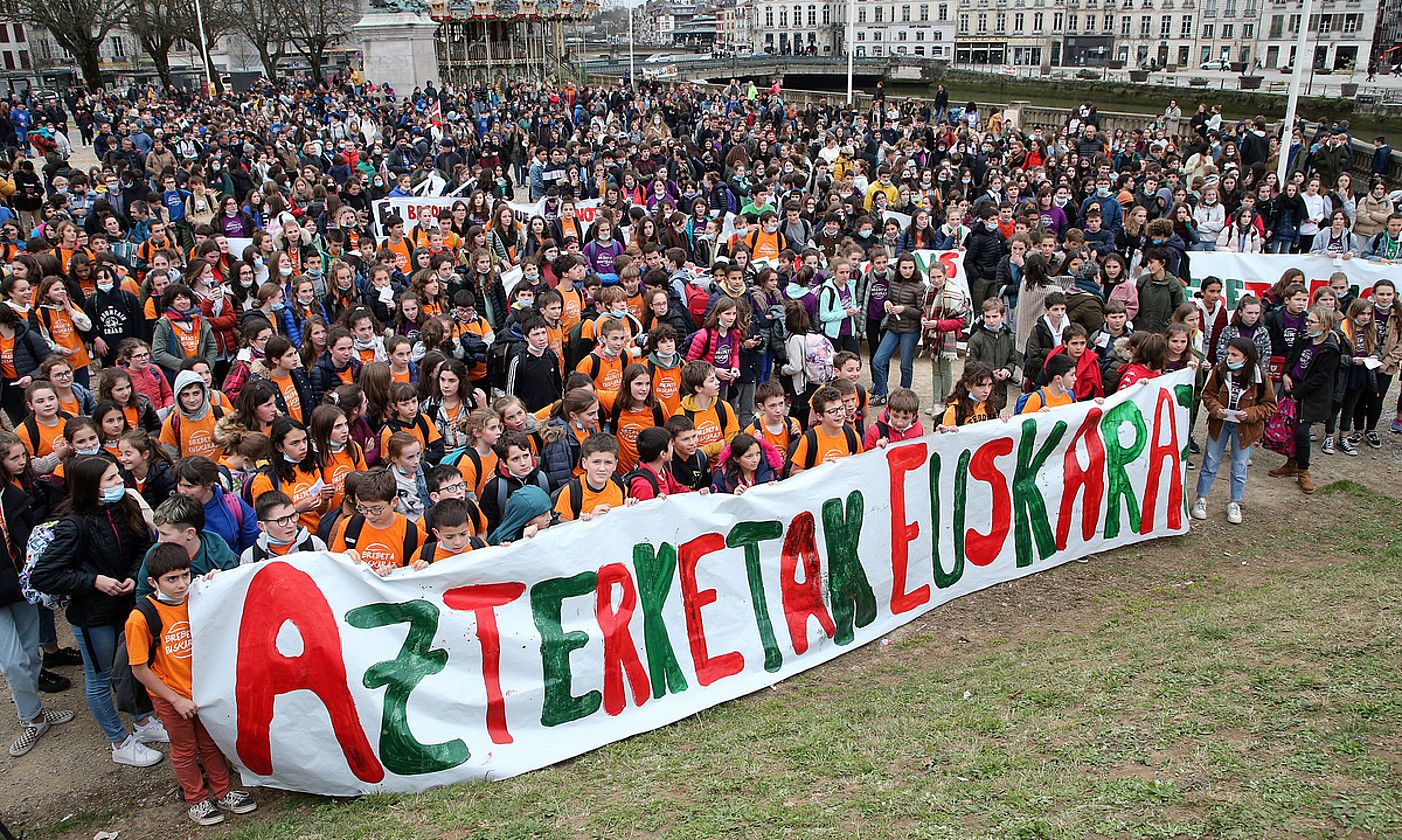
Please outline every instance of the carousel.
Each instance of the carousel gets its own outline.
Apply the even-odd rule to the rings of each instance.
[[[427,12],[438,25],[436,43],[440,73],[445,83],[464,84],[507,77],[557,78],[577,76],[583,63],[572,57],[582,42],[582,27],[593,19],[599,8],[599,0],[432,0]]]

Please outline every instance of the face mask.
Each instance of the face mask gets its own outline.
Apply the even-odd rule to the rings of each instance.
[[[1055,206],[1059,207],[1063,207],[1068,203],[1069,199],[1065,197],[1058,196],[1054,198],[1054,202]]]
[[[1227,361],[1227,368],[1232,371],[1237,371],[1243,368],[1245,364],[1244,360],[1239,362],[1235,362]]]
[[[1110,189],[1107,187],[1098,187],[1096,190],[1096,195],[1100,197],[1108,197],[1110,194]]]
[[[279,540],[272,537],[270,533],[267,536],[267,540],[270,545],[280,546],[289,545],[292,543],[296,536],[296,532],[295,531],[293,537],[286,540]]]
[[[986,228],[990,231],[997,231],[999,227],[997,220],[989,220],[985,222]]]
[[[277,312],[281,312],[285,308],[285,304],[280,301],[271,304],[271,310]]]
[[[1375,308],[1379,310],[1386,311],[1390,310],[1392,307],[1392,302],[1385,305],[1380,303],[1375,303]]]
[[[304,306],[310,306],[314,300],[314,296],[310,295],[305,296],[299,296],[298,301]]]
[[[96,444],[90,447],[75,447],[76,454],[83,456],[91,456],[99,454],[101,450],[100,444]]]
[[[1167,240],[1160,238],[1155,238],[1151,241],[1156,245],[1161,245],[1165,244]]]
[[[613,318],[618,319],[623,319],[626,315],[626,309],[611,309],[608,314]]]
[[[285,278],[290,277],[293,273],[292,267],[285,263],[280,266],[279,271],[280,275]]]
[[[970,184],[972,179],[970,178],[962,178],[962,183],[966,185]]]
[[[395,468],[396,472],[405,477],[411,477],[415,475],[415,470],[406,470],[400,467],[396,463]]]
[[[1316,330],[1307,333],[1307,337],[1312,339],[1320,337],[1323,333],[1323,330]]]
[[[100,495],[100,502],[107,504],[113,504],[119,502],[124,498],[126,490],[125,486],[119,486],[110,488],[102,488]]]
[[[173,606],[177,606],[184,603],[186,599],[184,595],[178,598],[167,596],[157,588],[153,593],[158,601],[164,604]]]
[[[97,284],[97,288],[104,293],[111,292],[114,287],[114,284],[110,282],[100,282]]]

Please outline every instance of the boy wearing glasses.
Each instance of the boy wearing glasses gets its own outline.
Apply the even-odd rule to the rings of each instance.
[[[818,389],[811,399],[812,416],[818,419],[818,425],[805,431],[790,454],[789,475],[795,475],[817,465],[831,462],[863,452],[862,444],[855,430],[848,424],[849,410],[840,391],[829,384]]]
[[[299,516],[290,497],[280,491],[266,491],[256,498],[255,510],[260,533],[255,543],[243,552],[238,561],[240,565],[256,563],[302,551],[326,551],[326,543],[299,523]]]
[[[330,550],[336,552],[355,552],[358,560],[369,565],[375,573],[384,576],[407,565],[421,543],[421,536],[417,525],[395,510],[398,496],[395,478],[388,469],[378,468],[368,472],[356,489],[356,514],[345,520],[344,526],[338,528],[331,541]]]

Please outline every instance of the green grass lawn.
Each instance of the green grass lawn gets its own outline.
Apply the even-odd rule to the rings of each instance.
[[[1331,488],[1364,525],[1336,540],[1333,555],[1282,564],[1267,551],[1234,546],[1225,558],[1197,534],[1170,545],[1184,558],[1147,592],[1130,559],[1123,557],[1089,612],[1103,617],[1079,629],[1052,620],[1029,632],[1024,623],[967,649],[949,643],[958,631],[945,626],[908,633],[886,648],[870,648],[755,695],[554,767],[508,781],[338,803],[305,797],[284,800],[288,815],[243,830],[237,838],[334,837],[536,837],[544,835],[715,837],[796,835],[842,837],[1159,837],[1402,836],[1402,694],[1397,677],[1402,540],[1390,516],[1395,504],[1351,484]],[[1333,533],[1322,530],[1299,538],[1300,546],[1326,546]],[[1241,563],[1271,564],[1270,573],[1242,577]]]
[[[1190,537],[1094,561],[1095,590],[1061,611],[1056,603],[1017,606],[1045,583],[1035,576],[999,607],[1007,620],[961,645],[960,628],[943,619],[909,628],[888,647],[872,646],[770,689],[554,767],[503,782],[341,802],[286,796],[234,836],[241,838],[640,836],[704,837],[1277,837],[1402,836],[1402,692],[1398,682],[1402,539],[1394,523],[1396,503],[1351,484],[1339,484],[1316,510],[1348,511],[1357,526],[1347,535],[1323,528],[1296,538],[1298,559],[1241,543],[1290,525],[1262,523]],[[971,621],[979,614],[957,604],[949,609]],[[1332,554],[1311,555],[1333,542]]]

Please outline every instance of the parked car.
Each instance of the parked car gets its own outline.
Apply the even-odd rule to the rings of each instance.
[[[1215,59],[1202,62],[1199,68],[1205,70],[1229,70],[1231,63],[1229,60],[1225,59]]]

